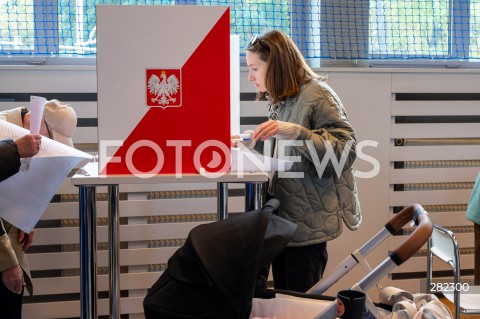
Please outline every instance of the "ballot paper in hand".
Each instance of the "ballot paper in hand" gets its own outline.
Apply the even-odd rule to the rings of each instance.
[[[243,148],[231,148],[231,172],[262,172],[285,171],[289,171],[294,163],[288,160],[272,158],[272,157],[265,156],[253,150],[242,147]]]
[[[35,156],[31,158],[29,167],[26,171],[21,171],[0,183],[0,217],[27,233],[31,231],[39,220],[59,187],[74,167],[91,159],[91,155],[50,139],[46,137],[42,137],[42,142],[40,152]],[[0,121],[0,139],[12,138],[15,139],[29,133],[29,131],[5,121]]]
[[[44,109],[46,101],[46,98],[37,96],[30,96],[30,134],[39,134],[43,118]],[[21,166],[20,170],[23,171],[27,170],[30,164],[30,158],[21,158]]]
[[[37,96],[31,96],[30,99],[30,133],[33,134],[39,134],[42,122],[43,116],[46,100],[46,98]]]

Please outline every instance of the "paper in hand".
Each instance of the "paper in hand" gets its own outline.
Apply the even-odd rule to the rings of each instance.
[[[30,133],[33,134],[39,134],[42,121],[43,117],[44,109],[46,101],[46,98],[37,96],[30,96]]]
[[[59,187],[71,171],[76,166],[83,166],[82,162],[90,160],[92,156],[86,153],[45,137],[42,137],[42,146],[38,154],[29,159],[29,170],[21,171],[0,183],[0,217],[8,221],[20,229],[27,233],[31,231],[41,217]],[[0,139],[11,138],[15,139],[29,133],[27,130],[6,121],[0,121]]]

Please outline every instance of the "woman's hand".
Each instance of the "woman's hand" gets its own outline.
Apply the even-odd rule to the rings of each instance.
[[[240,137],[237,135],[231,135],[231,148],[239,147],[238,146],[238,142]]]
[[[271,119],[259,125],[254,132],[253,137],[252,135],[253,140],[257,141],[258,140],[265,140],[275,135],[279,132],[279,127],[277,121]]]
[[[249,149],[251,149],[255,146],[255,142],[252,138],[254,132],[252,130],[248,130],[241,134],[231,135],[231,147],[245,147]]]

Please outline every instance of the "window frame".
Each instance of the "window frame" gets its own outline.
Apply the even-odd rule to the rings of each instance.
[[[293,40],[299,44],[299,48],[312,66],[319,67],[330,66],[375,67],[436,67],[459,68],[480,68],[480,60],[469,60],[470,14],[470,0],[458,1],[450,0],[449,33],[449,50],[451,59],[414,58],[410,59],[387,59],[380,57],[372,57],[369,52],[369,10],[370,0],[291,0],[290,10],[291,14],[290,21],[296,22],[296,26],[290,25],[290,34]],[[11,55],[0,55],[0,64],[29,64],[68,65],[96,65],[96,56],[66,56],[60,55],[58,12],[58,0],[33,0],[35,19],[34,23],[35,35],[33,50],[31,55],[18,54],[20,51],[11,51]],[[343,30],[334,32],[325,25],[329,21],[340,23],[348,22],[348,12],[354,4],[356,13],[361,12],[365,18],[360,20],[356,26],[357,32],[351,32]],[[328,38],[330,47],[338,47],[346,43],[356,46],[357,51],[361,59],[349,58],[348,53],[336,50],[337,56],[334,58],[311,57],[311,51],[314,55],[327,56],[328,48],[322,47],[321,43],[322,38]],[[175,5],[196,5],[198,0],[180,0],[175,2]],[[50,55],[40,54],[38,43],[45,43]],[[342,12],[333,19],[333,10],[329,11],[327,7],[333,8],[334,5],[341,8]],[[320,44],[315,44],[311,41],[305,41],[312,37],[319,37]],[[313,10],[309,3],[319,3],[318,10]],[[44,12],[43,7],[49,7],[50,12]],[[456,12],[463,12],[463,16],[457,16]],[[357,30],[368,30],[362,32]]]

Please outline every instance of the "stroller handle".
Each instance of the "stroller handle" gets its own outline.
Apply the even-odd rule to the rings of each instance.
[[[405,208],[390,220],[385,227],[390,230],[391,229],[398,231],[405,225],[412,220],[416,223],[417,227],[416,228],[404,243],[395,250],[390,257],[398,266],[407,260],[412,256],[427,242],[431,235],[433,230],[433,225],[427,213],[420,204],[414,204]]]
[[[422,214],[427,214],[423,207],[419,204],[413,204],[403,209],[392,218],[385,226],[389,231],[392,235],[402,229],[402,227],[406,225],[413,220],[418,226],[418,217]]]

